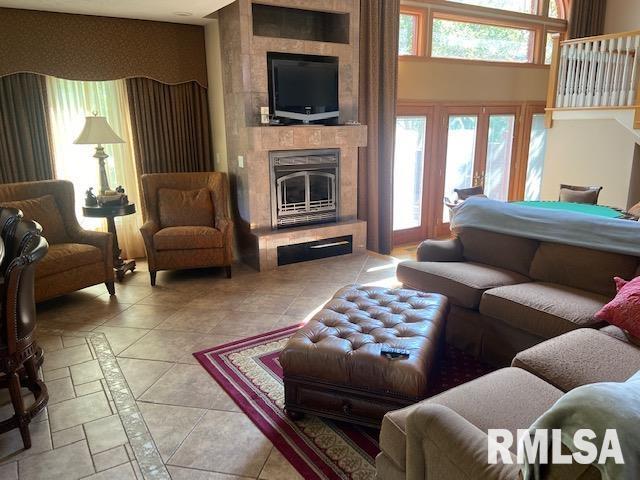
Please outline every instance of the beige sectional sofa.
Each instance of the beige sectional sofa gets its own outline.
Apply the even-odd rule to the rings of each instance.
[[[517,429],[526,429],[567,391],[585,384],[604,381],[625,381],[640,369],[640,348],[624,340],[624,333],[607,328],[603,330],[578,329],[539,344],[516,355],[511,366],[494,372],[411,406],[388,413],[383,420],[380,438],[381,451],[376,460],[378,480],[424,479],[433,480],[505,480],[518,478],[519,466],[515,463],[490,465],[487,461],[487,431],[491,428],[507,428],[515,437]],[[601,479],[595,467],[573,464],[552,466],[545,474],[546,479],[577,480]]]
[[[418,247],[417,261],[408,261],[398,264],[397,277],[405,286],[419,290],[440,293],[448,296],[452,307],[447,322],[447,342],[497,366],[507,366],[515,354],[542,341],[582,327],[598,328],[604,325],[593,315],[615,295],[614,275],[629,279],[640,274],[638,257],[546,242],[476,229],[463,229],[455,238],[441,241],[426,240]]]
[[[615,295],[614,275],[628,279],[640,274],[640,258],[467,228],[451,240],[422,242],[418,250],[417,261],[402,262],[397,268],[397,277],[407,287],[447,295],[452,306],[446,325],[447,342],[502,368],[482,377],[403,409],[391,412],[384,417],[380,437],[381,452],[376,459],[378,480],[424,479],[433,480],[498,480],[518,478],[520,469],[516,463],[491,465],[487,462],[487,430],[493,428],[507,428],[516,436],[517,429],[526,429],[567,391],[585,384],[606,381],[625,381],[640,369],[640,350],[619,328],[605,325],[593,315]],[[601,479],[598,470],[593,467],[571,464],[550,467],[543,478],[569,480]]]

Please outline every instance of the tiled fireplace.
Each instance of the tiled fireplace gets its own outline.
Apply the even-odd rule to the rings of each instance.
[[[352,238],[354,252],[365,250],[366,223],[357,219],[357,173],[358,149],[367,145],[367,126],[352,123],[358,118],[359,0],[259,0],[239,0],[219,11],[223,78],[228,161],[239,254],[242,260],[261,271],[278,267],[278,247],[345,237]],[[338,90],[340,113],[339,126],[299,125],[276,126],[260,125],[260,107],[268,104],[267,52],[278,52],[337,57],[339,65]],[[343,35],[323,41],[287,38],[288,31],[281,29],[282,22],[270,22],[269,15],[256,24],[254,4],[337,13],[345,21]]]

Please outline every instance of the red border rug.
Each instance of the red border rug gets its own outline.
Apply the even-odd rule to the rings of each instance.
[[[295,325],[198,352],[193,355],[253,422],[305,479],[349,479],[358,480],[373,479],[375,475],[374,459],[379,451],[378,440],[378,431],[307,415],[301,420],[293,422],[283,413],[284,395],[281,366],[278,361],[279,354],[289,338],[302,325]],[[435,394],[488,373],[491,369],[458,350],[448,346],[438,372],[433,382],[431,395]]]

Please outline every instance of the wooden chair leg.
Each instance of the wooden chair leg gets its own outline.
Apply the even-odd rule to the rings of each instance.
[[[225,269],[226,273],[226,277],[229,279],[232,278],[232,270],[231,266],[226,266]]]
[[[28,421],[26,421],[24,403],[21,392],[21,388],[19,375],[15,371],[7,374],[10,397],[15,411],[15,415],[18,419],[19,428],[25,450],[31,448],[31,439],[29,429]]]
[[[157,272],[155,271],[150,271],[150,276],[151,286],[156,286],[156,276]]]

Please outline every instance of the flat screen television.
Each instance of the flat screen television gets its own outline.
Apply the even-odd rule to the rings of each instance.
[[[338,91],[338,57],[333,57],[291,54],[268,52],[267,57],[269,80],[269,102],[270,112],[283,123],[309,123],[336,124],[339,116]]]

